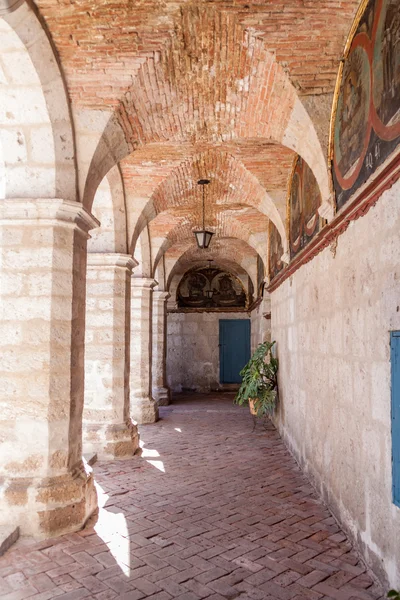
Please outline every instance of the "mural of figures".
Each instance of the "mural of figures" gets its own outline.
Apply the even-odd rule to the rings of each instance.
[[[289,201],[291,209],[291,215],[290,226],[292,246],[297,250],[300,246],[301,238],[301,214],[302,210],[301,205],[301,176],[300,169],[298,169],[296,164],[295,172],[294,171],[290,188],[290,197]]]
[[[246,293],[240,281],[233,275],[218,268],[208,267],[188,271],[183,277],[178,287],[177,296],[178,308],[214,310],[224,310],[232,308],[245,308],[247,304],[247,300]]]
[[[263,295],[264,291],[265,283],[264,279],[266,274],[264,269],[264,265],[263,261],[260,256],[261,255],[257,255],[257,298],[261,298]]]
[[[342,207],[357,190],[392,153],[400,143],[400,0],[369,0],[352,41],[343,69],[341,85],[337,102],[336,118],[334,127],[332,171],[338,209]]]
[[[271,281],[285,266],[281,259],[283,254],[283,250],[281,238],[280,234],[274,224],[270,220],[269,227],[269,276]]]
[[[318,213],[318,209],[321,203],[321,197],[318,184],[311,170],[305,161],[299,156],[297,156],[290,184],[289,200],[290,248],[290,255],[292,259],[298,252],[304,248],[307,244],[318,232],[320,228],[320,218]]]

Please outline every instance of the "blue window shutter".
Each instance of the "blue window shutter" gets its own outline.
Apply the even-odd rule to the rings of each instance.
[[[400,507],[400,331],[392,331],[391,336],[391,408],[392,432],[392,472],[393,502]]]

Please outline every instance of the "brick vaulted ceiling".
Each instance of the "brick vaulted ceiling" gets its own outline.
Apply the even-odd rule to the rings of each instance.
[[[84,189],[89,208],[101,179],[119,162],[126,194],[128,233],[133,251],[141,232],[147,227],[150,233],[153,268],[165,252],[178,252],[181,243],[187,258],[191,257],[187,244],[200,219],[200,196],[195,181],[206,176],[212,180],[207,195],[208,224],[215,229],[220,240],[237,238],[253,259],[258,253],[266,263],[268,221],[273,220],[285,242],[286,229],[284,200],[295,154],[300,153],[313,170],[325,199],[329,191],[323,138],[329,127],[329,110],[340,59],[359,0],[294,0],[236,1],[102,0],[35,0],[40,14],[44,19],[59,55],[74,113],[82,111],[105,111],[108,122],[92,160]]]
[[[116,103],[132,82],[132,78],[146,58],[161,50],[174,34],[178,35],[185,19],[190,20],[190,12],[184,10],[190,3],[182,1],[156,0],[37,0],[36,4],[46,21],[58,50],[68,81],[69,89],[74,101],[100,108],[106,103]],[[295,86],[303,94],[315,94],[332,91],[343,46],[358,4],[357,0],[265,0],[261,1],[241,0],[231,1],[215,0],[208,2],[196,2],[196,6],[214,7],[219,14],[226,13],[227,19],[221,22],[227,44],[221,51],[229,58],[229,41],[233,42],[232,23],[239,22],[243,28],[255,31],[288,72]],[[193,20],[192,29],[188,23],[186,42],[190,38],[206,42],[204,28]]]

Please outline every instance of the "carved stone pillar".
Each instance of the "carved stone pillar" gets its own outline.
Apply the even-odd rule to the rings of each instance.
[[[166,302],[170,295],[168,292],[158,291],[153,291],[153,337],[152,360],[152,393],[153,397],[157,402],[159,406],[167,406],[170,402],[170,390],[166,384]]]
[[[47,537],[79,529],[98,505],[91,470],[82,460],[82,416],[84,393],[84,360],[86,249],[88,231],[99,224],[79,203],[53,199],[11,199],[0,201],[0,479],[0,520],[20,526],[22,535]]]
[[[151,394],[152,370],[152,289],[156,283],[154,279],[148,278],[138,278],[132,277],[131,282],[131,349],[130,372],[130,392],[131,418],[139,424],[152,423],[158,420],[158,406]]]
[[[84,453],[96,453],[100,459],[124,458],[132,456],[139,446],[137,427],[132,422],[130,415],[129,399],[130,309],[130,292],[131,272],[136,263],[130,255],[109,253],[88,253],[86,307],[85,370],[85,400],[83,418],[83,443]]]

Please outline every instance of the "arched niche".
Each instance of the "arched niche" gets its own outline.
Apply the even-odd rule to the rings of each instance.
[[[13,12],[4,12],[0,17],[0,139],[7,152],[4,156],[5,178],[5,198],[61,198],[65,200],[77,200],[76,164],[74,138],[69,105],[60,69],[46,32],[34,12],[26,3],[12,4]]]

